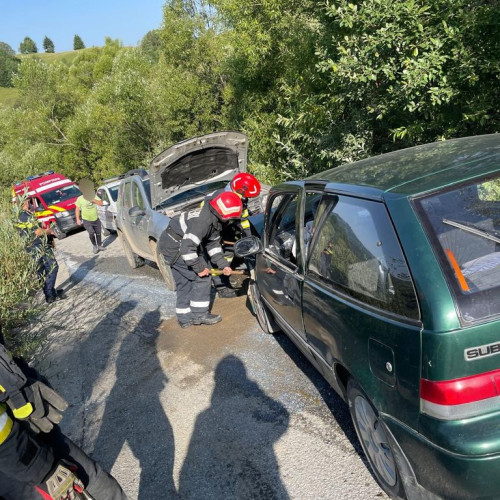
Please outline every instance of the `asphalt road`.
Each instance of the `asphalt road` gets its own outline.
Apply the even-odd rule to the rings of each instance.
[[[60,265],[58,284],[67,291],[68,299],[49,306],[37,330],[46,336],[40,368],[71,404],[62,423],[63,430],[115,476],[131,499],[145,500],[179,498],[186,499],[350,499],[363,500],[387,498],[370,474],[351,423],[347,406],[283,334],[272,336],[262,333],[250,312],[244,295],[234,299],[215,299],[213,309],[224,317],[221,324],[180,329],[174,318],[175,294],[164,287],[158,270],[150,264],[135,270],[129,268],[117,239],[111,235],[105,240],[106,250],[93,256],[86,232],[79,232],[57,242],[56,254]]]

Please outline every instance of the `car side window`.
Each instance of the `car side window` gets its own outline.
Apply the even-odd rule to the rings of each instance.
[[[345,196],[340,196],[337,203],[331,209],[320,229],[310,258],[308,273],[313,277],[328,284],[334,289],[366,304],[412,319],[419,319],[419,311],[415,292],[408,268],[392,224],[385,207],[382,203]]]
[[[269,221],[269,228],[267,238],[267,245],[270,252],[279,257],[295,265],[297,264],[296,245],[296,226],[297,194],[280,194],[275,197],[270,204]]]
[[[102,201],[110,203],[110,202],[107,190],[103,188],[98,191],[98,194]]]
[[[127,210],[129,210],[132,206],[130,193],[131,195],[131,184],[130,182],[126,182],[123,187],[123,193],[122,198],[123,208]]]
[[[132,182],[132,206],[137,206],[144,210],[145,206],[143,198],[138,185],[134,182]]]
[[[310,244],[314,236],[319,218],[319,206],[322,199],[322,193],[310,191],[306,192],[304,212],[304,224],[303,229],[304,247],[306,254],[308,253]]]

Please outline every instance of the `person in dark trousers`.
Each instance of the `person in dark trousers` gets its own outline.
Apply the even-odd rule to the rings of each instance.
[[[93,249],[93,253],[96,254],[105,249],[102,245],[102,227],[101,222],[98,216],[97,207],[106,205],[93,191],[93,183],[88,179],[82,179],[78,185],[84,194],[78,197],[75,203],[75,213],[76,223],[79,225],[83,225],[88,233]],[[93,197],[89,196],[87,192],[92,192]],[[89,186],[90,183],[92,187]]]
[[[55,286],[58,270],[58,264],[53,252],[51,244],[54,234],[51,229],[43,229],[36,219],[31,209],[29,200],[25,200],[22,205],[22,210],[19,214],[16,226],[20,234],[26,243],[26,252],[37,262],[37,273],[43,282],[43,292],[47,303],[51,303],[59,299],[65,298],[63,292],[56,291]]]
[[[222,240],[233,242],[240,237],[250,236],[252,233],[249,218],[250,214],[248,208],[248,199],[259,196],[261,189],[260,183],[255,176],[246,172],[240,172],[234,176],[230,183],[229,182],[224,191],[217,191],[210,196],[208,200],[218,195],[222,192],[232,192],[238,195],[241,199],[243,208],[241,219],[236,223],[224,229],[222,235]],[[218,296],[222,298],[233,298],[237,296],[236,292],[232,287],[227,276],[213,276],[212,281]],[[231,253],[227,259],[231,263],[233,256]]]
[[[68,438],[62,434],[57,425],[60,421],[68,403],[40,378],[34,379],[39,375],[22,360],[16,362],[4,347],[0,324],[0,498],[4,500],[47,500],[86,499],[84,492],[96,500],[126,500],[126,496],[117,482]]]
[[[212,325],[222,320],[221,316],[209,313],[211,281],[210,270],[205,259],[205,255],[227,276],[231,275],[232,270],[224,256],[220,241],[222,228],[228,224],[240,219],[243,207],[239,196],[231,192],[223,192],[198,209],[183,213],[171,219],[168,227],[162,234],[158,243],[160,252],[166,263],[170,265],[177,289],[176,314],[180,326],[184,328],[194,325]]]

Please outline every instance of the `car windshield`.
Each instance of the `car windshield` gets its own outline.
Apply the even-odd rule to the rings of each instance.
[[[114,201],[116,202],[118,197],[119,185],[115,185],[117,186],[109,187],[108,189],[111,196],[113,200]]]
[[[416,202],[430,237],[458,303],[463,322],[471,322],[500,314],[500,180],[498,176],[462,185],[458,188],[420,199]]]
[[[219,181],[210,183],[206,183],[201,185],[197,187],[170,197],[159,206],[162,208],[167,208],[175,206],[185,202],[190,201],[195,198],[208,196],[216,191],[220,190],[225,188],[229,181],[225,180],[226,181]]]
[[[80,190],[74,185],[69,185],[60,188],[45,192],[40,195],[47,206],[53,205],[62,202],[75,198],[81,195]]]

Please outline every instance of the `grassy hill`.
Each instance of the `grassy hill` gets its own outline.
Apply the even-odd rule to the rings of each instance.
[[[0,87],[0,105],[10,106],[14,106],[17,100],[18,94],[18,90],[14,88],[8,88]]]
[[[21,59],[26,58],[38,58],[45,62],[50,63],[56,63],[61,62],[65,64],[71,64],[76,57],[81,53],[89,49],[82,49],[77,51],[70,51],[54,53],[46,53],[24,54],[16,54],[16,58],[17,57]]]
[[[90,49],[82,49],[78,51],[70,51],[54,53],[46,53],[24,54],[15,54],[19,59],[32,58],[36,58],[48,63],[62,63],[67,65],[71,65],[77,56],[84,51]],[[9,106],[14,106],[17,100],[18,94],[18,90],[13,88],[8,88],[0,87],[0,105]]]

